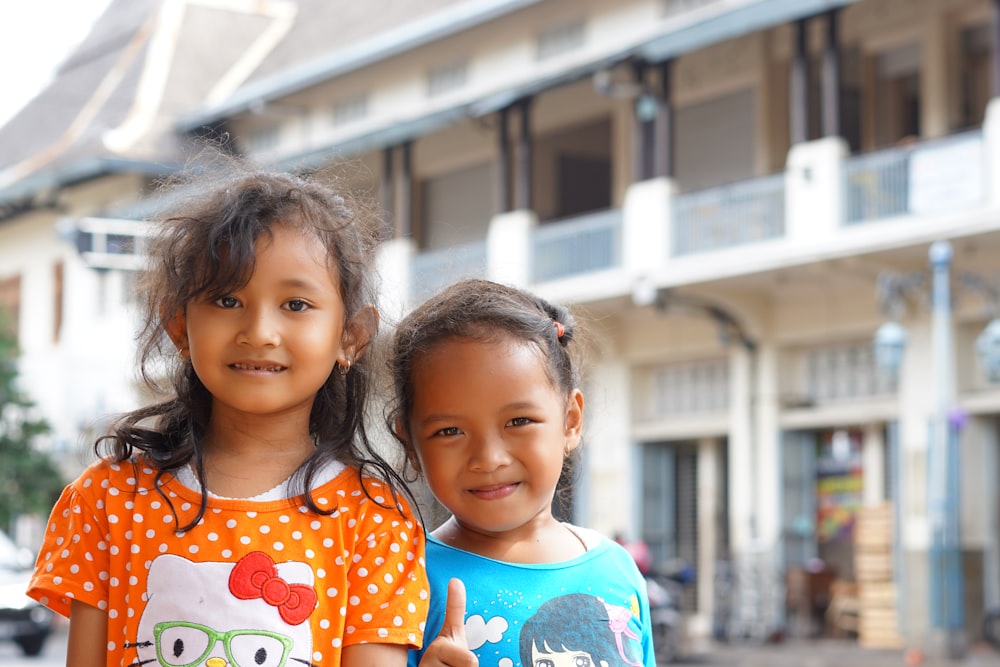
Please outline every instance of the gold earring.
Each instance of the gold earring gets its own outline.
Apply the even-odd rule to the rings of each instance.
[[[350,359],[346,359],[342,361],[338,360],[337,365],[338,370],[341,376],[347,376],[350,371],[352,363]]]

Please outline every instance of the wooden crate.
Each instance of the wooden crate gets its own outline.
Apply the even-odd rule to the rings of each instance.
[[[894,582],[894,560],[892,551],[893,533],[892,505],[887,502],[877,506],[867,506],[860,509],[857,515],[855,530],[855,573],[858,584],[858,640],[860,645],[871,648],[901,648],[903,643],[899,630],[899,622],[897,608],[897,593]]]

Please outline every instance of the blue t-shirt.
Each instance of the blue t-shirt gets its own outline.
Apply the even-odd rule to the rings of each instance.
[[[497,561],[450,547],[428,535],[426,545],[426,561],[431,593],[429,613],[425,629],[425,647],[438,636],[444,620],[448,580],[455,576],[464,582],[467,594],[465,630],[470,649],[478,656],[480,667],[532,667],[547,655],[570,653],[579,665],[655,667],[646,585],[631,556],[618,544],[602,536],[585,554],[569,561],[545,564],[519,564]],[[423,651],[410,650],[409,666],[417,666]]]

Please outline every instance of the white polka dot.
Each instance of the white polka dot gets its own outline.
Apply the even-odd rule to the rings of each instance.
[[[399,616],[395,616],[393,620],[393,624],[397,627],[401,627],[403,624],[403,618]]]
[[[232,551],[228,549],[224,549],[221,553],[221,555],[225,558],[230,558],[232,555]]]
[[[234,528],[237,524],[237,523],[234,519],[230,519],[226,522],[226,526],[229,528]]]
[[[245,514],[250,518],[256,518],[257,514],[257,512],[255,511],[249,511]]]
[[[336,588],[328,588],[326,592],[327,596],[330,598],[336,598],[338,595],[338,589]]]
[[[370,594],[374,594],[378,593],[379,590],[377,585],[373,584],[369,584],[367,588],[367,590]]]
[[[213,532],[212,532],[207,535],[207,539],[212,542],[218,541],[219,537],[217,533]]]
[[[273,545],[274,550],[277,551],[283,551],[285,545],[281,542],[275,542]]]
[[[279,522],[285,524],[289,523],[291,518],[286,515],[281,515],[279,518]]]
[[[110,514],[109,513],[108,518],[109,523],[113,524],[117,524],[119,520],[116,514]]]
[[[259,528],[259,532],[262,534],[268,534],[271,530],[269,526],[265,525],[261,525]]]
[[[371,621],[373,617],[371,613],[364,613],[362,616],[362,621],[363,619],[366,623],[371,622]]]
[[[359,576],[363,577],[367,577],[369,574],[367,568],[362,567],[357,570]]]
[[[349,604],[352,606],[357,606],[360,602],[360,598],[357,596],[351,596],[349,599]]]
[[[327,538],[323,540],[323,546],[327,548],[331,548],[333,546],[334,542],[331,538]]]
[[[239,540],[241,544],[247,545],[251,543],[251,539],[247,536],[243,536]]]
[[[379,628],[378,630],[378,634],[380,638],[387,638],[388,636],[388,630],[384,628]]]
[[[138,578],[132,575],[129,579],[129,584],[132,588],[138,584]]]
[[[383,576],[383,580],[388,584],[392,584],[394,580],[394,578],[391,573],[386,572]]]
[[[321,526],[321,522],[315,520],[310,523],[310,527],[314,530],[318,530]]]
[[[192,554],[194,554],[198,553],[199,549],[198,545],[192,545],[188,547],[188,552]]]
[[[298,541],[302,539],[302,535],[301,531],[293,531],[292,536],[293,539]]]

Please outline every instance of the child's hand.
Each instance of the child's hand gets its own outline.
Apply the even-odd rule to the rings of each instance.
[[[475,667],[478,663],[477,657],[469,650],[464,629],[465,608],[466,602],[464,584],[460,579],[454,578],[449,581],[444,623],[439,634],[427,648],[420,662],[420,667]]]

